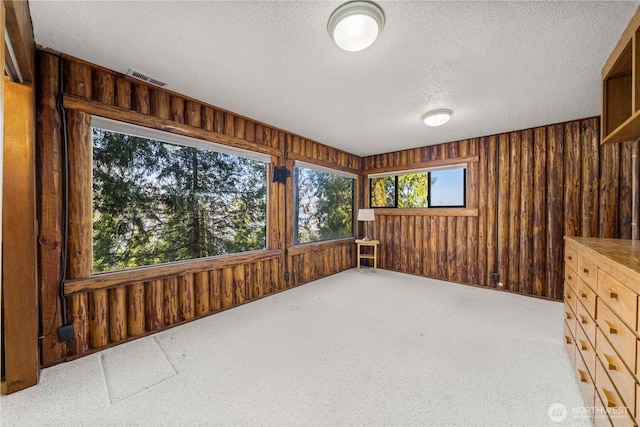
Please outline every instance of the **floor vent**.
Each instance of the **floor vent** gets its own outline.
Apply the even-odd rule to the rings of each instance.
[[[127,75],[146,82],[163,88],[167,86],[167,83],[161,81],[153,78],[145,74],[130,68],[127,72]]]

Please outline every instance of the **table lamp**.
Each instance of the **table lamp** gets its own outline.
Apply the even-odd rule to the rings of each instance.
[[[375,217],[374,210],[372,209],[359,209],[358,214],[357,220],[365,222],[366,221],[375,221]],[[365,237],[361,240],[365,241],[369,241],[370,239],[366,236],[365,232]]]

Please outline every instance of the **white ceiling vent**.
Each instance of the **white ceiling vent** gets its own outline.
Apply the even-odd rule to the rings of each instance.
[[[167,83],[158,80],[138,71],[129,68],[127,72],[127,75],[135,78],[163,88],[167,86]]]

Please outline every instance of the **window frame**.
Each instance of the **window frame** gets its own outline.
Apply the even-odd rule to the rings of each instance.
[[[468,163],[462,164],[454,164],[445,166],[420,169],[406,170],[400,170],[388,173],[372,174],[367,176],[369,183],[369,206],[373,209],[405,209],[409,210],[416,209],[467,209],[467,177]],[[454,169],[463,169],[463,175],[462,191],[463,205],[432,205],[432,186],[431,173],[434,172]],[[407,174],[416,174],[419,173],[428,173],[427,207],[398,207],[398,202],[399,190],[398,186],[399,176]],[[393,206],[373,206],[373,179],[378,178],[385,178],[387,177],[394,177],[394,202]]]
[[[356,199],[356,195],[358,176],[353,173],[301,161],[295,161],[293,167],[293,186],[292,190],[293,196],[292,200],[293,208],[292,222],[293,236],[293,246],[308,245],[334,241],[344,239],[351,239],[355,237],[356,227],[355,228]],[[299,211],[298,194],[299,175],[297,172],[297,168],[308,169],[335,175],[351,179],[351,218],[350,225],[351,234],[348,236],[335,237],[300,243],[299,239],[298,226]]]
[[[150,264],[126,268],[101,271],[92,270],[91,277],[108,274],[121,273],[169,265],[178,265],[191,262],[197,262],[209,259],[225,258],[232,256],[241,256],[251,253],[257,253],[269,251],[270,228],[269,224],[270,218],[269,214],[270,192],[269,188],[271,184],[269,174],[270,167],[273,163],[270,155],[262,153],[177,134],[99,116],[91,115],[89,131],[91,135],[91,143],[93,152],[93,130],[98,129],[109,132],[122,134],[169,144],[215,152],[221,154],[239,157],[259,162],[263,162],[265,167],[265,212],[264,247],[260,249],[201,257]],[[91,198],[93,211],[93,179],[92,181]],[[94,158],[91,154],[91,170],[94,166]],[[93,220],[92,222],[92,235],[93,233]],[[93,240],[91,253],[93,253]]]

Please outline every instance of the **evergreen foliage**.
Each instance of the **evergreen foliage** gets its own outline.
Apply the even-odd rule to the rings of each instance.
[[[100,272],[261,249],[266,247],[266,163],[207,150],[181,146],[102,130],[94,128],[93,135],[93,244],[94,272]]]
[[[342,176],[316,170],[296,167],[295,171],[296,215],[296,243],[306,243],[323,240],[353,236],[353,179]]]

